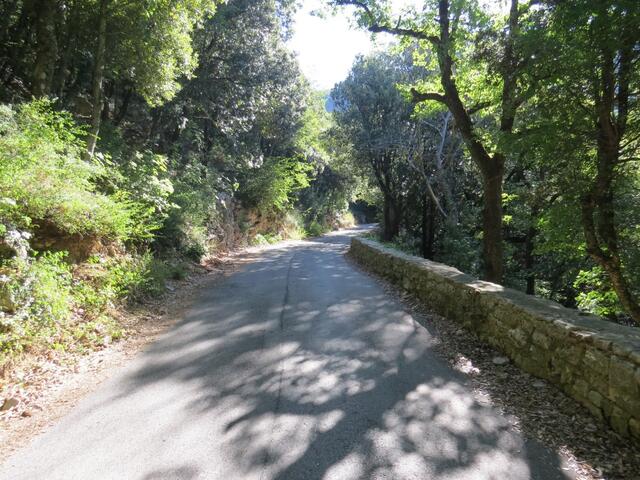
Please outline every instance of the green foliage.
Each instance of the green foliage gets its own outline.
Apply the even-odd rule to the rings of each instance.
[[[590,270],[583,270],[579,272],[573,285],[579,292],[576,298],[578,309],[604,317],[615,318],[616,314],[621,311],[621,305],[604,272],[600,267],[595,267]]]
[[[455,225],[445,224],[445,233],[442,237],[440,247],[434,259],[438,261],[455,267],[464,272],[479,276],[481,267],[480,256],[480,243],[478,239],[470,235],[459,225]]]
[[[305,229],[303,217],[297,210],[290,210],[285,214],[280,226],[281,235],[284,239],[295,240],[301,240],[307,237],[307,233]]]
[[[252,239],[250,243],[254,246],[264,246],[274,244],[279,242],[283,239],[281,235],[277,234],[273,234],[267,233],[263,234],[258,232]]]
[[[338,221],[338,226],[341,228],[349,228],[354,227],[357,223],[355,217],[351,211],[344,211],[339,214]]]
[[[73,301],[72,292],[72,278],[70,268],[64,261],[65,253],[46,253],[35,259],[22,260],[18,258],[5,263],[2,269],[3,274],[2,291],[3,301],[0,310],[0,352],[4,353],[19,352],[37,340],[44,339],[49,342],[54,342],[59,330],[65,327],[71,318]]]
[[[333,124],[333,117],[325,108],[328,92],[314,91],[309,93],[309,98],[302,119],[302,124],[297,134],[296,145],[299,150],[304,152],[309,156],[315,157],[322,161],[326,161],[330,158],[327,149],[326,136]]]
[[[101,175],[95,179],[100,190],[107,193],[113,198],[123,204],[128,205],[132,224],[130,238],[141,240],[148,240],[153,238],[156,230],[160,229],[171,212],[178,207],[173,201],[174,188],[169,169],[169,164],[167,156],[156,154],[148,150],[139,151],[128,148],[124,143],[119,132],[112,132],[108,141],[101,141],[100,146],[107,149],[107,153],[98,153],[94,160],[102,166]]]
[[[104,302],[103,308],[121,299],[130,301],[137,300],[148,294],[160,294],[164,288],[165,269],[164,262],[155,259],[148,251],[140,255],[129,255],[104,259],[93,263],[96,267],[88,282],[79,288],[83,291],[83,298],[89,300],[89,296],[94,294]]]
[[[351,152],[336,134],[336,127],[333,116],[326,109],[329,95],[324,92],[313,92],[303,118],[303,123],[297,141],[297,146],[305,155],[307,159],[315,164],[315,171],[309,186],[299,193],[297,207],[303,214],[309,230],[309,224],[315,222],[326,228],[338,226],[339,217],[346,211],[349,202],[354,196],[356,189],[362,182],[351,162]],[[314,227],[310,231],[318,231]]]
[[[189,272],[180,258],[196,260],[213,251],[230,249],[246,243],[254,235],[259,243],[305,237],[304,222],[312,207],[299,206],[300,193],[330,159],[323,139],[330,121],[320,93],[312,94],[285,42],[295,2],[291,0],[231,0],[222,3],[206,0],[123,2],[116,0],[82,0],[64,4],[64,8],[38,8],[39,3],[11,1],[0,7],[0,61],[12,75],[0,93],[0,100],[16,104],[0,106],[0,255],[5,256],[2,281],[7,294],[2,306],[2,348],[9,353],[28,348],[74,349],[100,345],[123,334],[112,310],[165,290],[165,279],[183,279]],[[98,101],[93,83],[100,68],[99,27],[102,19],[106,24],[104,71]],[[86,158],[87,122],[95,132],[95,119],[100,119],[97,150],[90,161]],[[69,249],[67,257],[46,250]],[[45,253],[36,257],[29,244]],[[36,20],[51,28],[36,28]],[[304,208],[304,216],[294,210]]]
[[[104,167],[97,163],[86,162],[80,157],[84,146],[78,137],[81,133],[68,113],[53,111],[50,101],[38,100],[15,109],[8,106],[0,106],[0,190],[4,198],[0,205],[0,221],[5,224],[9,223],[21,228],[29,228],[33,225],[47,224],[63,234],[93,235],[114,240],[124,240],[138,237],[146,233],[145,223],[140,217],[141,205],[121,195],[106,195],[96,191],[95,178],[106,174]]]
[[[412,114],[412,106],[397,89],[397,84],[408,80],[412,75],[412,68],[405,57],[383,52],[379,52],[369,56],[356,59],[348,78],[334,87],[331,95],[335,102],[334,114],[338,128],[342,135],[351,146],[354,163],[360,172],[368,177],[371,184],[375,184],[381,193],[384,205],[383,210],[383,238],[390,241],[398,233],[402,214],[400,207],[405,190],[411,188],[413,173],[409,161],[416,146],[414,141],[417,137],[413,131],[415,126],[411,120]]]
[[[412,89],[426,94],[415,110],[413,120],[422,119],[441,134],[436,121],[440,112],[450,109],[470,154],[484,173],[482,158],[505,162],[502,227],[504,260],[507,284],[534,292],[613,318],[620,315],[622,307],[637,321],[640,317],[640,254],[638,206],[638,164],[640,115],[636,92],[640,86],[638,38],[640,12],[635,1],[607,2],[592,0],[548,2],[533,6],[515,1],[501,5],[463,0],[425,1],[421,12],[409,11],[394,17],[389,0],[342,1],[334,0],[331,5],[356,5],[355,16],[359,26],[376,31],[394,31],[401,40],[401,48],[411,55],[411,64],[423,72],[395,83],[406,99],[414,95]],[[480,233],[485,227],[481,220],[482,185],[472,178],[475,171],[463,163],[455,168],[441,168],[449,160],[432,147],[424,152],[422,173],[429,177],[434,191],[451,215],[446,222],[432,216],[422,195],[409,181],[401,181],[391,191],[403,199],[402,226],[405,232],[397,242],[410,246],[425,232],[437,230],[426,245],[436,245],[435,257],[472,272],[477,270]],[[390,92],[374,75],[362,75],[364,62],[358,60],[338,93],[355,78],[364,98],[359,109],[349,108],[358,101],[352,96],[345,104],[344,111],[381,113],[374,98]],[[372,122],[365,129],[351,128],[345,135],[356,151],[366,140],[372,146],[388,144],[389,131]],[[338,116],[347,121],[338,101]],[[401,135],[394,133],[390,137],[400,143]],[[618,303],[611,285],[622,298]],[[374,147],[364,151],[372,157]],[[448,81],[452,71],[455,85]]]
[[[76,341],[88,345],[99,345],[107,335],[111,340],[122,335],[122,330],[110,314],[111,310],[123,302],[133,302],[149,296],[157,296],[165,291],[165,280],[169,278],[178,279],[184,278],[186,271],[183,264],[156,259],[148,252],[142,254],[111,257],[91,256],[87,262],[74,268],[66,262],[66,252],[45,253],[37,257],[24,260],[16,258],[4,263],[0,280],[0,350],[6,357],[31,347],[48,346],[60,349],[74,348]]]
[[[404,252],[413,255],[420,255],[421,242],[417,237],[406,230],[401,230],[398,235],[394,238],[392,242],[387,242],[387,245],[391,246]]]
[[[214,230],[215,226],[223,222],[219,198],[225,195],[227,189],[219,175],[214,169],[205,166],[193,159],[180,166],[176,161],[171,167],[174,173],[173,184],[174,190],[170,198],[172,205],[162,227],[156,237],[156,244],[165,248],[174,248],[193,259],[198,260],[208,252],[209,247],[207,237],[209,231]]]
[[[307,232],[310,237],[317,237],[323,235],[328,229],[317,221],[313,220],[308,226],[307,228]]]
[[[312,166],[299,157],[275,157],[266,159],[263,165],[256,169],[250,169],[245,174],[245,183],[241,185],[240,196],[247,206],[254,208],[265,214],[283,213],[293,206],[296,192],[307,187],[309,183],[309,176],[312,171]]]
[[[315,221],[327,225],[337,226],[340,218],[345,212],[351,199],[354,195],[358,182],[354,177],[353,171],[349,171],[334,158],[330,164],[323,167],[316,174],[314,179],[310,182],[309,187],[301,191],[298,200],[299,208],[304,211],[307,223]]]
[[[111,70],[113,76],[131,81],[149,104],[156,105],[173,98],[180,88],[178,80],[181,76],[191,76],[198,63],[192,47],[192,31],[208,15],[213,13],[217,2],[210,0],[180,0],[168,2],[164,0],[149,0],[144,2],[115,2],[109,9],[108,27],[113,44],[110,46]]]

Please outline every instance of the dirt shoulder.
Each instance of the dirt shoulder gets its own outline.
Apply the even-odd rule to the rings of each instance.
[[[170,327],[182,319],[194,301],[205,290],[215,288],[215,284],[239,268],[243,263],[250,262],[257,249],[247,249],[208,262],[201,266],[194,266],[191,273],[185,280],[168,282],[166,292],[161,296],[115,313],[126,332],[124,338],[101,349],[88,352],[82,355],[50,352],[46,356],[26,357],[4,378],[0,380],[0,405],[6,408],[0,412],[0,463],[28,443],[37,435],[45,431],[71,410],[81,399],[94,390]]]

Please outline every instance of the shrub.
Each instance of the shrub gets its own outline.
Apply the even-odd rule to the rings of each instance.
[[[51,343],[68,322],[71,316],[73,303],[72,288],[72,278],[70,268],[64,261],[65,253],[46,253],[37,258],[24,260],[17,258],[7,262],[3,267],[2,301],[0,315],[0,349],[3,353],[20,351],[39,339],[46,339]]]
[[[282,236],[280,234],[266,233],[257,233],[251,240],[251,245],[256,246],[262,246],[274,244],[279,242],[283,240]]]
[[[102,173],[96,180],[101,191],[110,195],[121,202],[130,206],[132,217],[133,230],[131,236],[136,239],[150,239],[161,226],[170,213],[178,207],[172,200],[174,189],[170,174],[167,156],[155,154],[149,150],[138,151],[127,147],[118,130],[106,128],[107,132],[103,134],[100,145],[107,148],[108,153],[97,155],[103,168]]]
[[[289,209],[293,203],[293,197],[296,192],[309,186],[309,176],[313,168],[301,158],[274,157],[266,159],[262,166],[256,169],[251,169],[245,172],[245,179],[239,191],[239,195],[246,207],[258,209],[263,214],[283,213]]]
[[[49,100],[37,100],[14,109],[7,105],[0,106],[0,189],[3,197],[0,203],[0,223],[13,225],[23,229],[29,229],[36,225],[43,224],[52,227],[61,234],[91,235],[112,240],[125,240],[148,236],[151,225],[147,204],[131,200],[132,196],[123,191],[108,195],[97,191],[96,180],[107,175],[98,155],[94,161],[86,161],[82,158],[85,146],[80,139],[84,132],[76,126],[68,113],[54,111]]]
[[[15,258],[5,262],[0,271],[0,365],[11,355],[32,346],[43,345],[65,350],[70,346],[81,348],[85,345],[101,345],[106,339],[114,339],[122,335],[122,329],[109,311],[122,302],[129,302],[164,293],[166,278],[183,279],[188,272],[183,262],[172,263],[154,258],[149,252],[138,255],[128,255],[106,258],[94,255],[86,263],[73,268],[65,262],[66,252],[57,252],[24,259]]]
[[[155,244],[163,250],[170,249],[175,249],[190,258],[197,261],[208,252],[207,236],[210,230],[214,229],[217,224],[221,223],[219,207],[221,192],[225,192],[227,187],[214,169],[205,166],[195,160],[181,164],[176,161],[172,166],[175,176],[172,181],[174,190],[170,198],[175,208],[170,209],[162,227],[157,233]]]
[[[307,232],[309,236],[314,237],[320,236],[325,233],[326,229],[326,228],[321,225],[318,221],[314,220],[308,225],[307,230]]]
[[[338,226],[341,228],[348,228],[353,227],[356,225],[356,221],[354,216],[352,212],[348,211],[345,211],[340,214],[338,218]]]
[[[297,211],[290,211],[285,214],[281,230],[283,238],[294,240],[299,240],[303,239],[308,235],[304,227],[304,222],[301,214]]]
[[[103,259],[95,255],[81,273],[81,278],[76,284],[74,291],[78,304],[92,306],[95,314],[99,314],[108,306],[112,306],[118,301],[136,301],[148,296],[158,295],[165,290],[165,279],[173,276],[173,269],[164,261],[154,258],[150,251],[139,255],[131,254]]]
[[[601,267],[595,267],[590,270],[581,270],[578,275],[573,285],[579,292],[576,298],[577,307],[584,311],[605,317],[614,318],[618,312],[623,311],[617,296],[613,290],[605,273]]]

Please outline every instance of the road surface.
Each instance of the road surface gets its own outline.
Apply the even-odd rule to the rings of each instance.
[[[313,241],[287,243],[261,252],[257,258],[201,296],[183,320],[76,407],[71,414],[0,467],[0,479],[85,480],[218,479],[222,480],[405,479],[534,479],[549,480],[569,478],[558,455],[536,443],[523,440],[496,411],[476,399],[464,378],[433,353],[433,337],[371,278],[354,268],[343,256],[354,230],[332,234]]]

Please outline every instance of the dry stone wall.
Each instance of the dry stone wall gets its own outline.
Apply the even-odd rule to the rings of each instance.
[[[349,254],[364,267],[384,277],[413,294],[439,314],[459,323],[478,334],[481,338],[506,354],[523,370],[550,381],[589,409],[593,415],[609,423],[614,430],[640,442],[640,329],[618,325],[595,316],[582,314],[551,301],[535,297],[491,283],[478,280],[451,267],[398,252],[369,239],[353,238]]]

